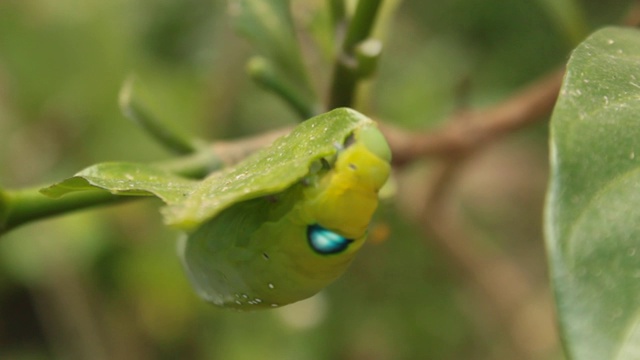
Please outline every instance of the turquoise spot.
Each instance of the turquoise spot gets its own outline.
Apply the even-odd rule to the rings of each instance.
[[[344,251],[353,240],[345,238],[344,236],[316,224],[308,226],[307,231],[307,238],[310,245],[313,250],[320,254],[335,254]]]

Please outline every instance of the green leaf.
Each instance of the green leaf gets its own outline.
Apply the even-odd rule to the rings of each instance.
[[[165,221],[169,224],[185,229],[191,229],[216,215],[226,208],[237,202],[279,192],[289,187],[308,173],[312,163],[320,159],[334,155],[347,137],[355,129],[371,122],[367,117],[353,110],[342,108],[318,116],[308,120],[297,126],[290,134],[279,139],[270,147],[262,150],[235,166],[213,174],[202,182],[186,200],[164,209]]]
[[[100,189],[105,190],[117,195],[142,196],[157,196],[168,204],[179,202],[187,196],[196,186],[199,182],[184,178],[150,165],[120,162],[113,162],[94,165],[81,171],[74,176],[40,191],[44,194],[55,199],[71,192]]]
[[[607,28],[595,33],[577,48],[569,61],[564,84],[553,115],[551,126],[551,175],[545,220],[550,267],[565,347],[570,359],[640,359],[640,254],[640,32],[631,29]]]
[[[357,128],[373,122],[361,114],[351,109],[343,108],[312,118],[297,126],[290,134],[275,141],[273,145],[254,154],[237,165],[215,173],[201,181],[190,180],[154,166],[130,163],[104,163],[95,165],[83,170],[70,178],[40,191],[47,196],[57,198],[72,192],[101,189],[117,195],[140,196],[157,196],[169,205],[163,210],[167,224],[186,229],[190,229],[213,217],[226,208],[237,202],[282,191],[301,179],[309,173],[310,167],[315,161],[334,155],[347,137]]]

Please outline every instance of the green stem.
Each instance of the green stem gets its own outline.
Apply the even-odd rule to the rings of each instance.
[[[135,197],[126,197],[114,195],[108,192],[99,190],[84,191],[71,193],[59,199],[54,199],[46,196],[39,192],[40,187],[5,191],[2,195],[5,208],[0,223],[0,235],[9,231],[25,223],[58,215],[94,206],[120,202],[135,199]]]
[[[0,190],[0,235],[26,223],[100,205],[108,205],[138,199],[142,197],[115,195],[103,190],[92,190],[73,192],[59,198],[53,198],[43,195],[40,191],[44,186],[13,190]],[[183,157],[155,164],[157,166],[173,173],[187,177],[202,177],[213,171],[222,167],[222,162],[208,149]]]
[[[367,38],[368,38],[375,23],[375,19],[383,0],[359,0],[353,17],[349,25],[346,37],[343,44],[343,51],[349,55],[353,54],[355,46]]]
[[[336,58],[329,102],[329,110],[335,108],[344,106],[348,107],[352,106],[354,96],[357,84],[361,77],[358,72],[358,66],[355,56],[355,48],[359,43],[368,38],[374,25],[376,16],[383,0],[359,0],[355,12],[349,24],[346,35],[339,54]]]
[[[120,92],[119,102],[122,113],[129,119],[138,125],[162,145],[174,153],[181,155],[195,153],[202,144],[197,139],[190,139],[163,123],[156,117],[144,106],[144,102],[136,96],[135,81],[135,77],[129,77],[125,82]]]
[[[282,99],[304,120],[318,114],[318,106],[315,106],[312,101],[308,100],[304,95],[293,86],[285,81],[283,77],[279,75],[270,62],[266,58],[260,57],[253,57],[248,64],[248,72],[252,79],[262,86],[278,95]]]

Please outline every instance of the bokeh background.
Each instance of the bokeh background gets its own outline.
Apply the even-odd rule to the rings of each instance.
[[[348,272],[334,284],[312,299],[278,310],[246,314],[217,308],[199,300],[188,285],[174,250],[177,233],[163,226],[156,201],[148,200],[85,211],[24,226],[0,238],[0,359],[333,359],[356,360],[417,359],[513,359],[506,333],[456,266],[432,244],[412,215],[423,205],[425,186],[435,161],[424,159],[396,172],[397,196],[384,200],[373,225],[373,235]],[[0,5],[0,186],[10,188],[44,185],[62,179],[91,164],[109,160],[152,161],[169,158],[169,154],[119,113],[117,95],[125,78],[134,72],[153,91],[156,109],[178,129],[210,139],[229,139],[295,123],[297,116],[278,99],[250,81],[245,72],[245,61],[254,53],[249,43],[235,33],[227,15],[227,2],[219,0],[1,0]],[[363,90],[359,110],[382,121],[417,130],[436,126],[455,110],[491,105],[536,78],[562,65],[575,45],[591,31],[604,25],[620,23],[632,1],[502,0],[390,1],[378,31],[386,45],[377,76]],[[547,173],[547,123],[543,121],[483,150],[462,168],[451,204],[464,219],[475,252],[499,249],[531,277],[537,293],[519,315],[552,319],[541,228],[541,216]],[[331,73],[328,38],[321,33],[325,0],[294,0],[294,13],[318,88],[325,86]],[[556,333],[545,328],[523,333],[520,340],[532,359],[563,359]]]

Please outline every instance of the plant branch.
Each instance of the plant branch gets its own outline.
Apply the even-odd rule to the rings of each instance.
[[[375,23],[375,19],[383,0],[359,0],[354,14],[349,25],[342,48],[343,52],[347,54],[352,55],[356,46],[368,37]]]
[[[284,101],[299,115],[301,119],[305,120],[319,113],[317,105],[310,101],[292,84],[287,83],[285,77],[279,74],[269,60],[263,57],[257,56],[249,60],[247,67],[249,75],[254,81],[268,90],[272,91]]]
[[[444,125],[439,128],[418,132],[406,130],[387,124],[379,124],[392,149],[394,165],[401,166],[422,157],[440,157],[468,153],[514,131],[530,125],[541,120],[551,113],[559,93],[565,71],[564,67],[548,74],[538,79],[531,84],[500,102],[487,108],[457,113],[444,121]],[[621,22],[628,26],[638,26],[640,22],[640,1],[635,1]]]
[[[0,235],[21,225],[30,222],[96,206],[113,204],[138,199],[142,197],[114,195],[106,191],[98,190],[93,190],[74,192],[57,199],[51,198],[40,193],[43,186],[12,190],[0,190]],[[156,166],[176,174],[189,177],[202,177],[227,165],[235,164],[250,154],[269,144],[279,137],[289,132],[292,128],[284,128],[255,136],[248,137],[233,141],[219,141],[202,150],[197,153],[166,161],[155,163]]]
[[[180,155],[196,153],[203,144],[203,142],[197,139],[192,139],[171,128],[166,124],[162,123],[157,117],[153,115],[142,100],[138,98],[137,91],[134,89],[136,80],[132,75],[125,82],[119,94],[119,102],[120,108],[124,116],[144,129],[148,135],[149,135],[160,144],[174,153]]]
[[[5,190],[3,196],[4,208],[2,213],[0,213],[0,235],[1,235],[21,225],[26,223],[99,205],[105,205],[123,201],[135,198],[131,197],[116,196],[105,191],[92,190],[72,193],[59,199],[54,199],[41,194],[39,191],[41,187],[28,188],[15,190]]]
[[[403,165],[421,157],[430,156],[447,156],[468,153],[502,136],[529,125],[545,118],[552,110],[558,95],[564,73],[563,68],[547,75],[501,102],[488,108],[458,113],[445,121],[445,125],[438,129],[416,132],[400,129],[386,124],[381,127],[390,144],[393,154],[394,165]]]
[[[445,126],[439,129],[416,133],[386,125],[380,125],[393,151],[394,165],[403,165],[419,158],[431,156],[461,156],[502,136],[537,121],[550,112],[555,102],[561,82],[563,71],[556,71],[510,97],[500,103],[488,108],[454,115]],[[5,200],[4,208],[0,208],[0,234],[24,223],[98,205],[109,204],[132,199],[131,197],[116,196],[103,191],[87,191],[53,200],[39,193],[39,187],[30,189],[6,190],[3,195]],[[219,141],[193,154],[155,164],[174,173],[192,177],[201,177],[226,165],[231,165],[241,160],[251,153],[269,144],[278,137],[290,132],[290,128],[284,128],[273,131],[232,141]]]
[[[352,106],[355,91],[358,81],[363,77],[359,70],[359,65],[355,55],[355,49],[361,42],[368,38],[374,25],[376,16],[383,0],[359,0],[354,14],[348,26],[347,31],[341,49],[337,55],[329,98],[328,110],[340,107],[348,107]]]

